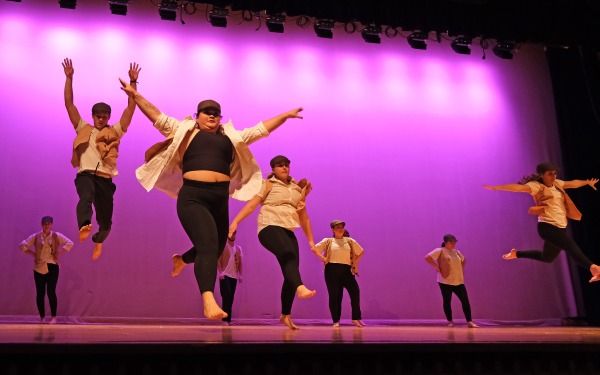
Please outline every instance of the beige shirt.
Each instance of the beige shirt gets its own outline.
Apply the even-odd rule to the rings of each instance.
[[[444,256],[449,263],[449,272],[448,277],[444,278],[439,272],[437,278],[437,282],[439,283],[456,286],[459,285],[464,284],[463,263],[465,259],[463,255],[459,251],[455,249],[451,250],[445,249],[442,254],[442,248],[436,248],[428,254],[426,254],[436,261],[440,256]]]
[[[100,131],[98,129],[94,128],[91,133],[88,146],[82,154],[81,153],[78,169],[78,173],[84,171],[92,172],[97,171],[110,176],[114,177],[118,175],[117,169],[111,167],[103,162],[99,151],[96,145],[96,137]],[[125,134],[121,127],[120,122],[118,122],[112,126],[120,138]],[[84,120],[80,119],[76,132],[78,133],[83,130],[87,126],[92,126]]]
[[[273,182],[273,186],[265,200],[264,196],[266,185],[264,181],[258,195],[263,201],[258,217],[258,232],[270,225],[279,226],[291,230],[300,226],[299,221],[299,217],[297,211],[302,194],[302,190],[293,179],[288,185],[274,177],[269,180]]]
[[[330,263],[335,263],[339,264],[352,265],[351,258],[351,252],[354,252],[354,256],[357,257],[361,255],[365,250],[354,240],[350,238],[345,237],[341,239],[333,238],[325,238],[314,246],[318,252],[325,256],[325,252],[327,248],[328,243],[330,243],[330,257],[328,261]],[[352,243],[352,246],[349,244]]]
[[[564,181],[556,179],[552,187],[545,187],[540,183],[536,181],[531,181],[526,184],[531,188],[531,195],[535,196],[544,188],[548,189],[552,194],[552,198],[545,201],[545,209],[543,213],[538,216],[538,222],[543,222],[562,228],[567,228],[567,220],[566,211],[563,194],[554,186],[557,186],[563,190]]]

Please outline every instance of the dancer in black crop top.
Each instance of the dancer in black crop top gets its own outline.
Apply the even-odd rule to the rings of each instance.
[[[189,171],[204,170],[217,172],[225,175],[230,176],[230,167],[233,157],[233,145],[230,139],[225,135],[219,132],[213,133],[204,131],[200,131],[193,138],[184,154],[182,162],[182,168],[184,174]]]

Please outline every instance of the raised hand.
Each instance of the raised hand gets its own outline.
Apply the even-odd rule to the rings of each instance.
[[[589,186],[590,186],[595,190],[597,190],[597,187],[596,189],[595,184],[600,180],[598,179],[593,178],[591,179],[586,180]]]
[[[65,58],[62,64],[66,77],[71,78],[73,75],[74,74],[74,70],[71,59],[67,58]]]
[[[288,118],[296,118],[303,119],[303,117],[299,115],[299,112],[303,111],[303,109],[304,108],[300,107],[287,112],[286,114]]]
[[[137,63],[133,62],[134,63],[130,63],[130,66],[128,74],[129,74],[130,81],[137,81],[141,68]]]

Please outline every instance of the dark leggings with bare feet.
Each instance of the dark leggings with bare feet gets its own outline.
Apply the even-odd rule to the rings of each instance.
[[[299,248],[297,239],[293,232],[282,227],[270,225],[266,227],[259,232],[258,237],[261,244],[269,251],[275,255],[280,266],[284,277],[281,293],[282,315],[290,315],[295,294],[298,287],[303,284],[301,278],[299,270]]]
[[[216,280],[217,261],[223,250],[227,239],[229,225],[228,216],[229,182],[217,182],[213,183],[196,181],[184,179],[184,184],[179,193],[177,201],[177,214],[184,229],[194,246],[182,256],[183,262],[188,263],[194,262],[194,273],[201,293],[208,291],[213,292]]]
[[[449,322],[453,320],[452,315],[451,301],[452,293],[456,294],[460,301],[462,305],[463,312],[465,316],[466,321],[468,322],[472,321],[471,309],[466,288],[464,284],[456,285],[450,285],[441,283],[437,283],[439,284],[443,299],[443,307],[446,318]]]
[[[560,228],[550,224],[539,221],[537,227],[540,238],[544,240],[543,250],[522,250],[516,252],[517,258],[524,258],[531,259],[543,262],[550,263],[554,261],[562,249],[566,251],[569,256],[579,265],[588,269],[593,263],[587,258],[579,247],[571,237],[567,233],[566,228]]]

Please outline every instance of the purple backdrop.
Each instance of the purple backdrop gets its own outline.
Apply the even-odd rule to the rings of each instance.
[[[69,163],[74,132],[63,105],[64,74],[60,63],[66,56],[73,59],[75,103],[86,120],[91,120],[90,107],[99,100],[111,103],[115,122],[126,105],[126,97],[119,89],[118,77],[126,77],[130,61],[141,64],[139,91],[165,113],[180,118],[192,113],[200,99],[213,98],[239,129],[302,105],[304,120],[291,120],[268,138],[250,146],[266,176],[270,157],[283,153],[291,159],[292,176],[309,178],[315,187],[307,202],[316,241],[330,235],[328,223],[333,219],[346,220],[349,232],[366,250],[359,279],[364,319],[444,319],[434,271],[422,259],[448,231],[459,238],[458,248],[467,256],[466,280],[475,319],[526,320],[558,318],[576,314],[564,255],[552,265],[524,261],[504,262],[499,255],[511,248],[538,248],[541,244],[535,229],[536,218],[525,213],[532,202],[528,195],[486,191],[481,185],[515,182],[542,160],[560,160],[549,75],[542,47],[525,45],[511,62],[491,55],[483,61],[478,46],[470,56],[454,54],[447,41],[429,43],[428,51],[412,50],[404,38],[384,38],[381,45],[364,44],[360,36],[335,29],[333,41],[317,38],[312,30],[287,22],[285,34],[272,34],[255,22],[243,23],[230,19],[228,28],[214,28],[206,21],[204,11],[185,17],[186,23],[162,21],[150,1],[131,3],[127,17],[111,15],[105,1],[80,2],[76,10],[60,9],[56,1],[31,0],[20,3],[0,1],[0,96],[2,125],[7,136],[0,166],[4,182],[0,185],[1,229],[0,315],[36,315],[31,257],[19,253],[18,243],[39,228],[42,215],[54,215],[54,229],[77,240],[75,170]],[[91,261],[92,242],[79,243],[62,258],[59,286],[59,315],[86,317],[200,317],[201,299],[190,266],[178,278],[171,278],[171,255],[191,246],[176,217],[175,201],[159,191],[146,192],[135,178],[134,171],[142,162],[145,149],[162,138],[138,109],[120,150],[113,229],[100,260]],[[245,251],[245,277],[237,292],[233,319],[278,317],[281,276],[276,260],[256,240],[256,212],[239,226],[238,241]],[[300,229],[301,269],[305,285],[318,290],[316,298],[295,302],[293,314],[296,318],[328,319],[327,295],[320,262],[312,255]],[[244,205],[231,200],[231,218]],[[349,318],[350,311],[346,295],[342,318]],[[456,320],[463,320],[456,300]]]

